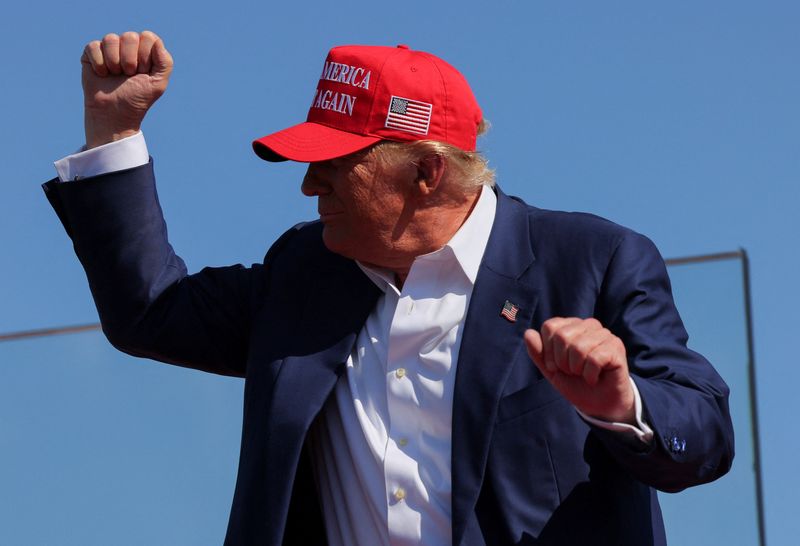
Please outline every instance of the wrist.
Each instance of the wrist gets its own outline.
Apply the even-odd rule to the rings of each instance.
[[[140,128],[140,122],[116,123],[113,124],[108,122],[107,116],[102,113],[97,113],[86,110],[84,118],[86,145],[87,150],[132,136],[139,132]]]
[[[611,408],[601,414],[587,414],[596,419],[616,423],[622,423],[635,426],[637,423],[636,397],[633,391],[632,382],[626,381],[629,390],[623,392],[620,396],[621,403],[618,406]]]
[[[55,162],[55,166],[60,180],[63,182],[86,178],[137,167],[147,164],[149,160],[149,154],[143,133],[139,132],[132,136],[115,142],[108,143],[88,150],[84,148]]]

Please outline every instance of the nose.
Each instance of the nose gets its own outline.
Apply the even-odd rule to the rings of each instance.
[[[329,194],[331,190],[322,171],[325,170],[318,164],[313,163],[309,165],[301,186],[301,190],[303,194],[310,197],[315,196],[325,195]]]

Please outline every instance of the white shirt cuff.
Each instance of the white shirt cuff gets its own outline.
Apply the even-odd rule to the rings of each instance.
[[[653,438],[653,431],[643,419],[643,413],[641,397],[635,382],[630,378],[631,383],[634,395],[636,425],[632,425],[625,423],[604,421],[591,417],[576,409],[581,417],[591,424],[605,429],[621,433],[627,436],[633,437],[645,444],[650,444]]]
[[[53,162],[61,182],[66,182],[141,166],[149,162],[149,155],[143,134],[140,130],[134,135],[87,150],[82,148],[75,153]]]

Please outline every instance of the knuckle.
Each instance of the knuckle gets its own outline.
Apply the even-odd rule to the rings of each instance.
[[[585,361],[586,366],[595,369],[600,369],[604,367],[605,360],[602,354],[597,351],[595,351],[586,356]]]
[[[555,335],[563,341],[571,344],[581,339],[582,335],[582,331],[573,324],[569,323],[565,323],[560,325]]]
[[[135,40],[139,38],[139,34],[133,31],[127,31],[122,34],[121,38],[125,40]]]
[[[563,330],[556,330],[551,336],[553,343],[560,348],[567,348],[569,339]]]
[[[574,346],[570,346],[567,350],[567,355],[570,362],[576,365],[585,360],[586,358],[586,353],[580,347]]]
[[[119,37],[117,34],[113,33],[109,33],[104,36],[102,41],[107,44],[118,43],[119,41]]]
[[[561,319],[560,317],[554,317],[546,320],[542,325],[541,330],[548,335],[553,335],[558,329]]]
[[[580,355],[585,358],[590,352],[592,347],[592,340],[582,337],[574,340],[571,346],[571,350],[577,355]]]
[[[600,321],[593,317],[589,317],[584,321],[587,326],[594,328],[603,328],[603,326],[600,322]]]
[[[155,33],[149,30],[145,30],[140,33],[140,38],[150,40],[156,40],[158,37]]]

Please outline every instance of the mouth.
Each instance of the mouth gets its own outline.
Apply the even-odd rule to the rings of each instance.
[[[341,211],[319,211],[320,220],[324,222],[335,218],[342,215],[344,213]]]

